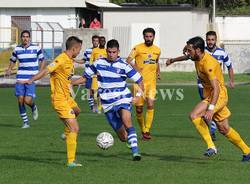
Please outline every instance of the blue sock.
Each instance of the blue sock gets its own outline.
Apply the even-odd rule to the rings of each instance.
[[[20,104],[19,102],[19,112],[24,124],[28,124],[29,123],[27,114],[26,113],[26,109],[24,104]]]
[[[216,124],[213,120],[210,124],[210,134],[214,134],[217,128]]]
[[[36,108],[36,106],[34,102],[33,102],[31,106],[30,106],[33,112]]]
[[[94,102],[94,98],[92,95],[90,97],[89,95],[88,102],[91,110],[93,110]]]
[[[136,153],[140,152],[138,150],[137,137],[136,132],[134,127],[131,127],[127,129],[128,135],[128,142],[131,146],[131,150],[133,154]]]

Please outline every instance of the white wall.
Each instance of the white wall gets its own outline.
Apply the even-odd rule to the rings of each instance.
[[[206,12],[178,11],[153,11],[139,12],[141,11],[118,12],[104,11],[103,23],[104,27],[108,30],[108,39],[115,38],[122,42],[121,46],[127,47],[125,49],[121,48],[121,56],[126,56],[129,52],[133,45],[131,39],[135,36],[139,37],[143,41],[142,30],[138,33],[133,33],[131,27],[135,24],[149,26],[153,24],[159,24],[159,39],[160,47],[162,51],[161,58],[173,57],[182,54],[182,49],[188,39],[194,36],[204,36],[207,30],[208,18],[208,13]]]
[[[17,9],[19,8],[13,9],[6,9],[0,8],[0,28],[3,27],[11,27],[11,16],[31,16],[31,22],[57,22],[62,25],[63,28],[75,28],[77,27],[76,22],[75,9],[73,8],[45,8],[41,9],[33,8],[22,9],[24,8]],[[0,42],[5,41],[10,41],[11,39],[10,31],[0,30]]]
[[[216,21],[218,28],[219,33],[221,40],[250,40],[250,16],[247,16],[243,17],[216,17]]]

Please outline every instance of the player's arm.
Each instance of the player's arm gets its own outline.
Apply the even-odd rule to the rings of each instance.
[[[16,64],[15,62],[10,61],[9,65],[5,72],[6,75],[10,75],[12,70]]]
[[[133,62],[133,61],[137,55],[137,51],[135,46],[130,53],[126,60],[126,62],[132,66],[135,70],[140,72],[140,68],[137,67],[136,62]]]
[[[209,103],[208,107],[207,111],[206,111],[204,116],[205,118],[206,119],[210,121],[211,121],[214,113],[214,109],[216,104],[219,97],[220,90],[219,85],[219,83],[217,79],[212,79],[214,80],[210,80],[211,85],[213,89],[212,91],[210,105]]]
[[[26,84],[32,84],[33,82],[38,80],[42,78],[50,73],[48,69],[49,68],[45,68],[45,69],[39,71],[39,73],[38,73],[31,78],[31,79],[23,81],[19,81],[19,83]]]
[[[189,56],[187,55],[182,55],[184,56],[180,56],[175,58],[170,58],[166,60],[166,65],[168,66],[176,62],[178,62],[185,61],[189,59]]]
[[[12,70],[16,64],[17,59],[17,55],[15,49],[12,53],[12,56],[10,58],[10,62],[8,67],[5,72],[6,75],[10,75]]]
[[[157,64],[157,72],[156,70],[157,74],[157,79],[160,80],[160,63],[159,65],[160,55],[161,54],[160,52],[156,60]]]
[[[234,71],[232,67],[228,69],[229,81],[229,86],[230,88],[234,88]]]
[[[46,67],[46,62],[44,56],[44,55],[41,48],[40,47],[37,53],[37,57],[40,65],[40,71],[44,70]]]
[[[71,85],[77,85],[85,83],[89,78],[90,80],[92,76],[97,73],[97,71],[94,64],[92,65],[91,65],[85,69],[83,76],[82,76],[79,78],[75,80],[73,80],[71,81]]]

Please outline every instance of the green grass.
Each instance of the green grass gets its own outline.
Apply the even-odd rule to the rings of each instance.
[[[241,152],[232,145],[222,136],[217,134],[218,138],[217,145],[220,153],[213,158],[209,159],[202,156],[203,152],[206,147],[192,124],[188,119],[188,113],[199,100],[197,92],[196,86],[161,86],[161,88],[175,90],[180,88],[183,89],[184,100],[176,100],[176,93],[170,101],[168,97],[164,102],[159,96],[156,104],[155,109],[155,116],[152,130],[153,140],[149,142],[138,141],[143,156],[142,161],[138,162],[131,161],[130,151],[126,148],[125,144],[121,143],[107,123],[103,115],[91,114],[86,101],[81,101],[81,96],[79,93],[77,101],[82,109],[82,113],[78,119],[80,126],[80,134],[78,140],[78,144],[77,159],[83,164],[83,168],[69,169],[65,167],[66,155],[64,142],[59,138],[63,130],[63,126],[51,106],[50,102],[49,87],[38,87],[36,102],[39,108],[40,117],[37,122],[31,121],[32,128],[24,130],[20,128],[22,124],[21,120],[18,114],[18,109],[12,88],[1,88],[0,93],[1,98],[0,109],[0,133],[1,137],[0,146],[0,183],[17,184],[42,184],[46,183],[57,184],[66,184],[70,183],[79,184],[107,184],[129,183],[136,184],[161,184],[165,183],[172,184],[196,183],[205,184],[215,183],[224,184],[232,183],[243,184],[247,183],[250,179],[249,171],[250,163],[240,163]],[[238,130],[247,142],[250,143],[249,105],[250,101],[249,94],[250,86],[238,86],[234,89],[229,91],[230,100],[229,105],[232,112],[231,125]],[[115,138],[115,145],[108,150],[104,151],[98,148],[95,143],[96,135],[103,131],[107,131],[112,133]],[[139,134],[139,130],[133,114],[134,123]]]

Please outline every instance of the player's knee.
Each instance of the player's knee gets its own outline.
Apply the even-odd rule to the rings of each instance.
[[[73,109],[76,116],[78,116],[79,115],[81,111],[80,108],[75,108]]]
[[[127,135],[123,134],[118,136],[120,137],[119,138],[121,142],[126,142],[127,140]]]
[[[226,135],[228,133],[229,129],[228,127],[223,126],[219,126],[218,128],[219,132],[223,135]]]
[[[143,112],[143,108],[141,107],[136,107],[136,113],[138,114],[142,114]]]
[[[154,105],[152,104],[146,107],[148,108],[146,109],[150,110],[154,109]]]
[[[23,104],[24,102],[24,97],[18,97],[18,102],[19,104]]]
[[[24,98],[24,103],[30,105],[31,105],[32,101],[32,100],[28,98]]]
[[[196,113],[192,112],[190,112],[189,117],[191,121],[199,117],[198,116]]]

